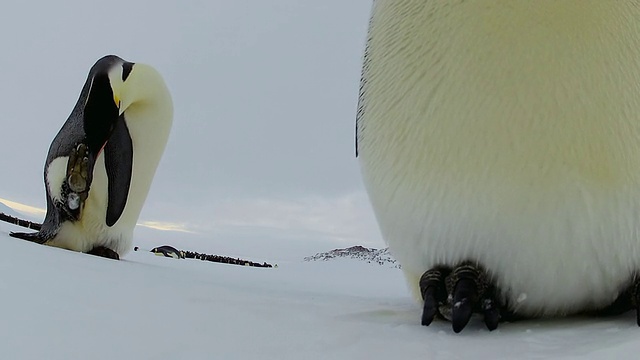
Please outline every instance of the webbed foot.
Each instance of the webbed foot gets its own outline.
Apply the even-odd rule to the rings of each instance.
[[[501,319],[501,306],[497,299],[496,289],[488,280],[488,276],[483,269],[471,262],[465,262],[452,269],[445,267],[436,267],[425,272],[420,280],[420,287],[424,303],[422,318],[422,325],[428,326],[437,315],[446,318],[452,322],[453,331],[458,333],[464,329],[470,320],[473,313],[479,313],[483,315],[485,324],[489,330],[495,330]]]
[[[592,312],[588,312],[588,314],[598,316],[615,316],[620,315],[629,311],[635,311],[636,315],[636,322],[639,327],[640,325],[640,276],[636,274],[631,279],[630,283],[624,291],[620,293],[614,302],[604,308]]]
[[[106,258],[117,260],[119,260],[119,254],[114,251],[108,248],[101,246],[96,246],[86,254],[89,254],[94,255]]]
[[[429,326],[436,316],[442,316],[439,312],[439,308],[445,304],[447,299],[447,294],[445,284],[445,280],[451,271],[450,269],[443,267],[436,267],[425,272],[419,280],[420,289],[424,303],[422,318],[421,323],[424,326]]]

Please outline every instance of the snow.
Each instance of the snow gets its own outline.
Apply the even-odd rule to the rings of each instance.
[[[639,330],[633,312],[614,318],[577,318],[553,320],[535,320],[503,324],[494,332],[487,331],[479,318],[474,318],[462,334],[453,334],[449,323],[437,320],[429,327],[420,326],[420,307],[409,296],[401,270],[350,259],[310,262],[286,254],[284,247],[277,268],[253,268],[194,260],[159,257],[147,252],[131,252],[120,262],[30,243],[9,237],[8,232],[18,228],[0,222],[0,238],[5,250],[0,266],[1,315],[0,344],[3,359],[179,359],[249,359],[401,359],[530,358],[582,359],[629,358],[640,352]],[[137,245],[149,247],[167,244],[194,251],[213,253],[223,240],[212,241],[202,234],[186,234],[137,229]],[[254,261],[277,262],[270,258],[248,258]],[[254,242],[254,249],[268,246]],[[229,248],[235,239],[227,239]]]

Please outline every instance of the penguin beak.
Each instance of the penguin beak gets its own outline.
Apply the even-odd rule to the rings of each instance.
[[[121,101],[119,96],[115,94],[114,95],[114,102],[118,110],[119,115],[122,115],[123,111],[121,105]]]

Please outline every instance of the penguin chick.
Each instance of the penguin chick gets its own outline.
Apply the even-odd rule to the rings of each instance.
[[[47,198],[47,212],[41,229],[36,233],[11,233],[14,237],[58,247],[117,259],[131,248],[133,231],[167,141],[172,123],[173,111],[171,96],[160,74],[148,65],[129,62],[110,54],[98,60],[90,70],[75,107],[50,146],[44,169],[44,179]]]

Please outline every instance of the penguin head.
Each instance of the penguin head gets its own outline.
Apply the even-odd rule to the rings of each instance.
[[[130,110],[139,105],[143,106],[152,105],[154,101],[162,101],[170,105],[171,100],[162,95],[166,93],[166,86],[161,76],[153,67],[140,63],[133,63],[122,60],[120,63],[110,69],[108,73],[109,80],[113,95],[113,100],[118,108],[118,115],[122,115],[125,111]]]
[[[90,152],[95,155],[102,149],[113,129],[120,115],[118,99],[112,88],[111,82],[112,74],[119,67],[126,62],[117,56],[109,55],[98,60],[93,66],[90,71],[83,91],[83,95],[79,101],[79,105],[83,105],[82,114],[82,119],[86,136],[86,141]],[[84,104],[81,103],[84,97]]]
[[[157,95],[166,93],[166,87],[159,73],[150,66],[144,64],[129,62],[115,55],[107,55],[97,61],[91,69],[84,89],[85,99],[83,113],[83,122],[89,148],[93,154],[97,154],[104,146],[116,123],[126,111],[137,105],[156,105],[149,102],[156,101],[164,101],[170,104],[171,100]]]

